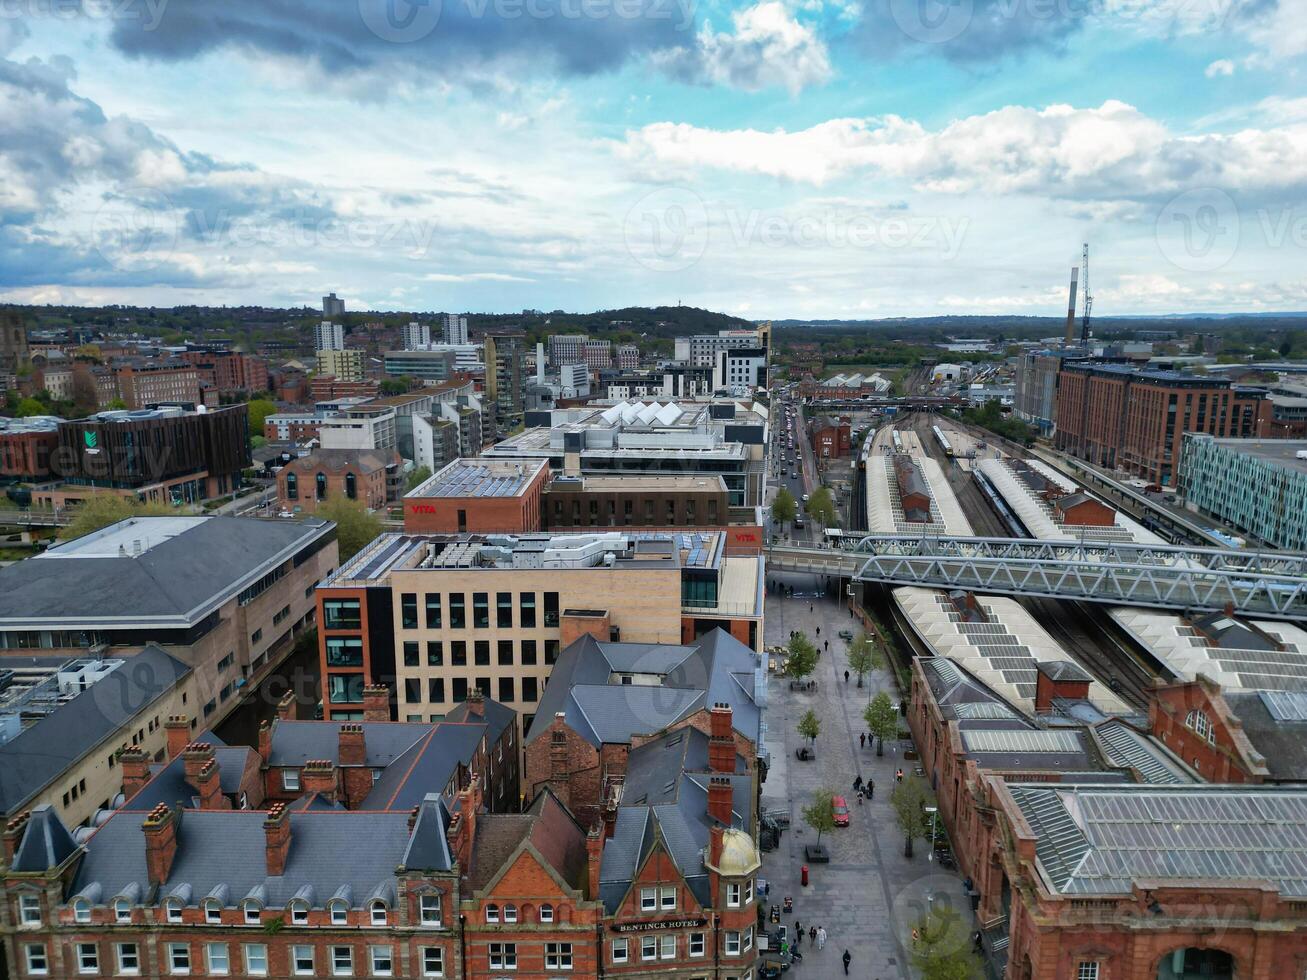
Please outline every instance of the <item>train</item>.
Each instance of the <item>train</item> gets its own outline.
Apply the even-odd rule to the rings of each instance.
[[[932,429],[935,439],[947,457],[951,458],[955,455],[952,445],[938,425],[933,425]]]
[[[904,450],[903,442],[899,431],[895,429],[892,433],[894,452],[899,453],[903,452]]]

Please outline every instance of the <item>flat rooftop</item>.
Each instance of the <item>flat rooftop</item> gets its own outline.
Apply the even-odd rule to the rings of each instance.
[[[1307,473],[1307,459],[1300,459],[1295,454],[1300,451],[1307,451],[1307,440],[1239,439],[1226,438],[1214,440],[1218,445],[1233,452],[1244,453],[1255,457],[1298,472]]]
[[[710,475],[701,476],[689,475],[654,475],[632,474],[607,476],[585,476],[578,480],[572,477],[572,483],[580,483],[580,488],[589,491],[612,491],[635,490],[664,491],[675,490],[697,490],[727,492],[723,477]],[[559,476],[550,486],[559,490],[569,490],[575,487],[556,486],[560,480],[566,482],[568,478]]]
[[[456,459],[408,493],[405,497],[422,498],[442,497],[449,498],[510,498],[519,496],[547,465],[545,461],[490,460],[478,457]]]

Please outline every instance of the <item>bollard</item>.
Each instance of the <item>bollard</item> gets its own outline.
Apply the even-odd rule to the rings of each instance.
[[[805,887],[809,885],[809,866],[805,864],[801,866],[801,885]]]

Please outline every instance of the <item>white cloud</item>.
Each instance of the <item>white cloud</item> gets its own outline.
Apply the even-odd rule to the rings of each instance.
[[[1209,64],[1205,70],[1205,76],[1208,78],[1214,78],[1219,76],[1226,77],[1232,76],[1235,70],[1235,66],[1233,61],[1229,59],[1219,59]]]
[[[716,33],[708,23],[704,24],[694,46],[657,53],[653,61],[672,76],[696,83],[724,85],[749,91],[780,85],[794,94],[811,85],[822,84],[831,77],[831,69],[827,48],[811,27],[800,23],[781,2],[768,0],[732,13],[733,33]]]
[[[421,277],[423,281],[442,283],[465,283],[486,281],[495,282],[534,282],[532,278],[500,273],[483,272],[479,273],[452,274],[444,273],[428,273]]]

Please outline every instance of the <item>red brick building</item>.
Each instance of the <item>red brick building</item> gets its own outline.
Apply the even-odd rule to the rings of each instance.
[[[820,458],[840,458],[849,455],[851,448],[851,421],[847,416],[838,418],[823,416],[812,420],[811,434],[814,451]]]
[[[479,458],[458,458],[403,497],[405,531],[412,533],[509,533],[541,530],[542,494],[549,474],[546,461],[504,461]]]
[[[1092,362],[1065,362],[1058,374],[1055,414],[1057,448],[1100,466],[1119,468],[1160,485],[1176,484],[1184,432],[1201,432],[1220,437],[1249,438],[1268,435],[1273,408],[1264,390],[1239,387],[1224,379]]]
[[[314,513],[321,502],[338,497],[362,501],[366,507],[374,510],[384,508],[388,501],[388,472],[399,466],[400,460],[396,451],[367,450],[319,449],[308,456],[291,461],[277,473],[278,501],[281,508],[298,513]]]
[[[180,362],[150,362],[146,361],[113,366],[119,397],[129,409],[138,409],[161,403],[203,404],[199,373],[194,366]]]
[[[47,477],[51,474],[51,458],[59,443],[58,422],[50,419],[0,419],[0,476],[22,479],[37,479]]]
[[[269,386],[269,375],[267,362],[263,358],[232,351],[188,351],[178,354],[179,359],[195,368],[201,381],[206,382],[216,388],[222,396],[265,391]]]

